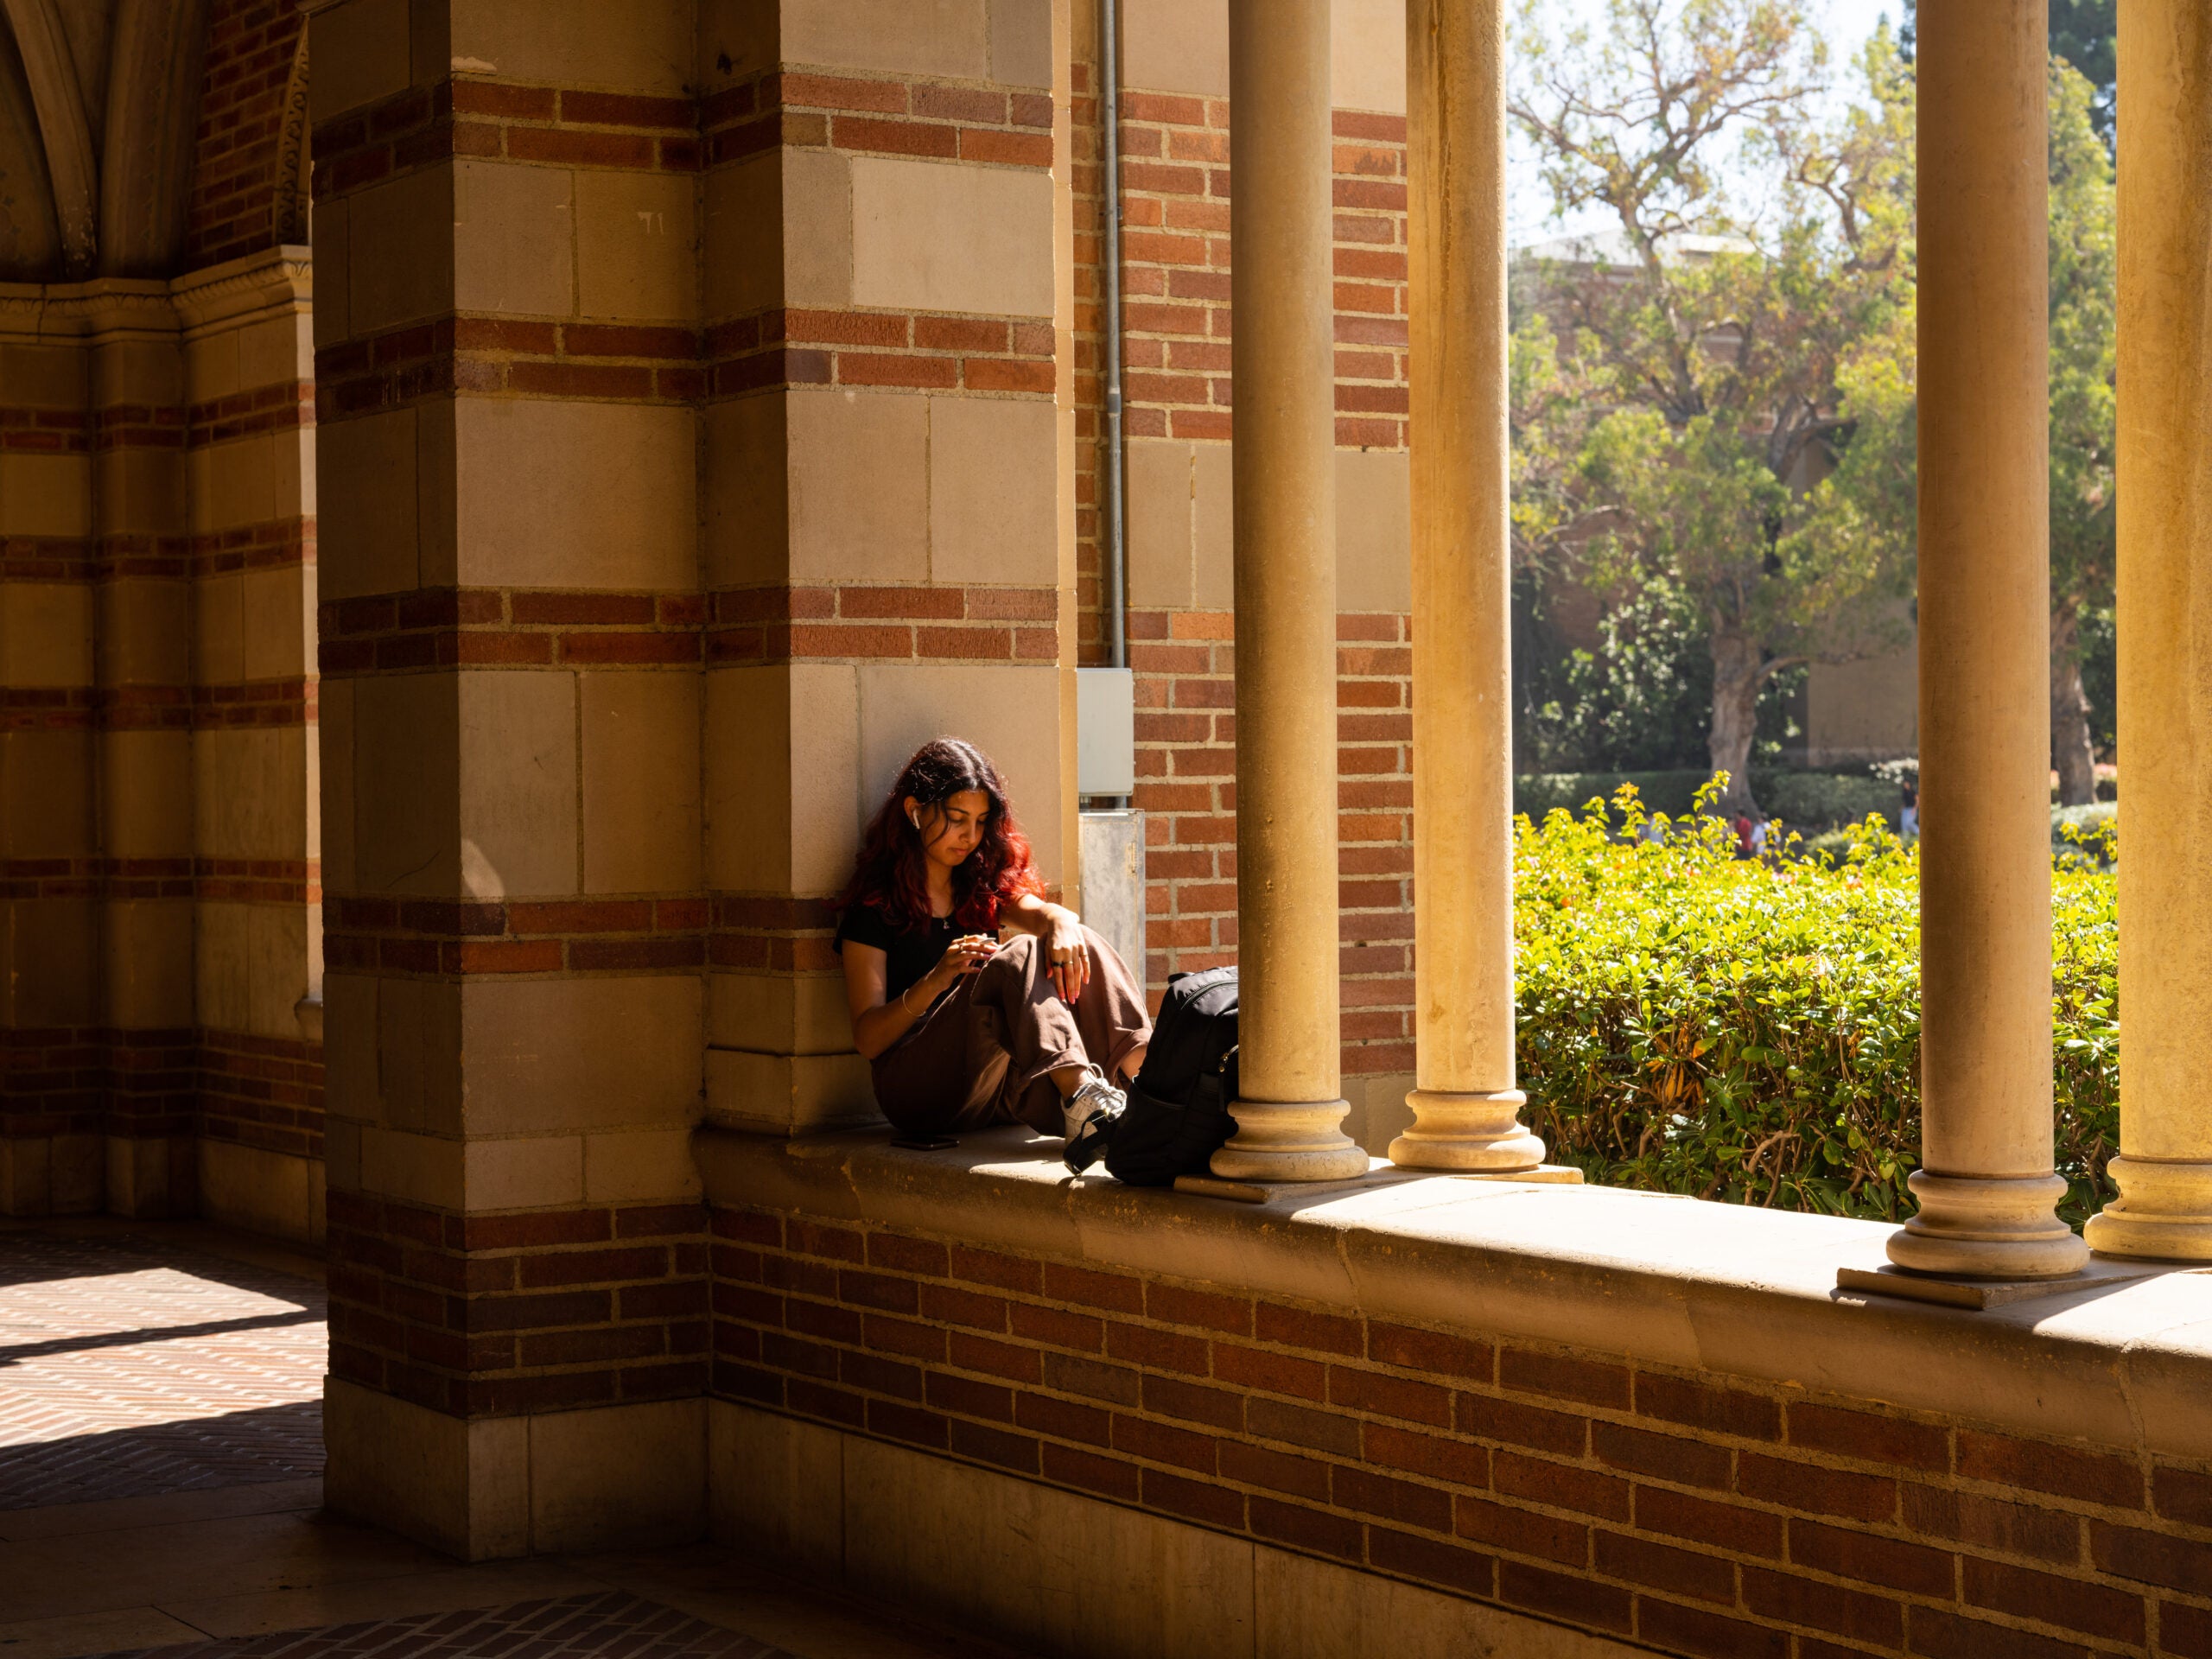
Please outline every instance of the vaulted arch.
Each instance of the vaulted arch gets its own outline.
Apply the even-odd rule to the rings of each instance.
[[[98,268],[103,275],[137,276],[168,274],[183,244],[188,189],[198,118],[207,0],[118,0],[102,148],[106,175],[99,205]]]
[[[90,274],[95,258],[99,187],[98,162],[84,88],[57,0],[0,0],[0,7],[14,34],[45,149],[48,175],[59,232],[63,276],[72,277]]]

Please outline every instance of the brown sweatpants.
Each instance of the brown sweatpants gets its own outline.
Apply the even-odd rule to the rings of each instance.
[[[1096,1062],[1110,1075],[1133,1048],[1149,1041],[1151,1032],[1142,988],[1108,943],[1085,927],[1092,971],[1072,1008],[1060,1000],[1050,976],[1046,946],[1031,936],[1017,936],[974,974],[963,977],[888,1050],[871,1063],[879,1107],[895,1127],[912,1135],[956,1131],[1020,1122],[1049,1135],[1065,1132],[1060,1095],[1049,1073],[1062,1066]]]

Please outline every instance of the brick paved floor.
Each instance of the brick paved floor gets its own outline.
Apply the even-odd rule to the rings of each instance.
[[[786,1651],[617,1590],[486,1610],[424,1615],[316,1630],[132,1650],[99,1659],[367,1659],[368,1655],[402,1659],[793,1659]]]
[[[310,1261],[181,1225],[87,1222],[0,1227],[0,1656],[26,1659],[1018,1659],[1003,1649],[703,1542],[670,1552],[465,1564],[321,1510],[320,1396],[327,1346],[323,1294]]]
[[[297,1478],[321,1473],[320,1398],[327,1345],[322,1287],[309,1280],[180,1247],[175,1241],[126,1233],[95,1236],[0,1230],[0,1511]]]

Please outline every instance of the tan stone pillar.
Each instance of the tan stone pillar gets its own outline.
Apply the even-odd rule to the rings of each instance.
[[[209,765],[211,734],[192,728],[226,710],[194,692],[194,664],[236,645],[237,633],[195,617],[187,465],[178,435],[192,431],[178,314],[162,283],[108,278],[79,289],[91,430],[90,521],[98,571],[95,665],[101,700],[96,793],[103,878],[98,976],[109,1076],[103,1108],[105,1209],[111,1214],[150,1217],[210,1212],[198,1204],[196,1078],[203,1065],[204,1011],[240,1000],[249,970],[198,918],[200,886],[221,884],[208,849],[196,848],[195,796],[207,802],[203,823],[266,823],[270,814],[220,810],[243,794],[239,779]],[[231,968],[233,982],[195,990],[196,957],[216,976]]]
[[[1888,1243],[1893,1262],[1916,1271],[2011,1277],[2050,1277],[2079,1269],[2087,1249],[2053,1213],[2065,1185],[2053,1172],[2047,677],[2048,579],[2046,6],[2044,0],[1940,0],[1922,15],[1919,54],[1919,579],[1921,683],[1923,1168],[1911,1178],[1920,1211]]]
[[[1230,0],[1230,96],[1236,190],[1231,233],[1236,437],[1233,456],[1241,1054],[1237,1134],[1213,1156],[1213,1172],[1232,1179],[1330,1179],[1363,1173],[1367,1156],[1342,1133],[1338,987],[1330,0]]]
[[[2212,970],[2212,735],[2204,732],[2206,676],[2212,673],[2212,590],[2201,578],[2212,543],[2212,366],[2202,300],[2212,253],[2212,20],[2197,0],[2123,0],[2120,16],[2120,140],[2127,162],[2120,180],[2119,716],[2120,745],[2128,760],[2127,838],[2138,853],[2120,868],[2120,979],[2126,1017],[2117,1200],[2088,1224],[2087,1240],[2098,1252],[2151,1257],[2212,1258],[2212,1104],[2204,1083],[2212,1058],[2212,1013],[2203,993]]]
[[[1408,0],[1408,16],[1414,749],[1417,1047],[1414,1125],[1389,1148],[1394,1163],[1426,1168],[1518,1172],[1541,1164],[1545,1146],[1518,1122],[1512,969],[1508,417],[1503,0]]]
[[[318,580],[328,1246],[334,1274],[325,1420],[327,1506],[472,1559],[698,1536],[703,1529],[704,1221],[689,1140],[701,1113],[710,903],[702,886],[702,199],[753,247],[759,209],[700,189],[700,67],[755,49],[734,26],[704,30],[690,0],[341,2],[313,13],[316,255]]]

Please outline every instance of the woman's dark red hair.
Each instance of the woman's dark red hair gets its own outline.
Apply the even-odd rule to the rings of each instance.
[[[876,909],[896,927],[925,927],[931,917],[926,883],[925,843],[942,830],[944,804],[962,792],[981,791],[988,800],[976,849],[953,871],[953,918],[963,928],[995,932],[1003,910],[1024,895],[1042,893],[1029,845],[1010,809],[1003,780],[990,760],[975,747],[958,739],[940,738],[925,744],[909,760],[865,832],[853,880],[841,900],[841,909],[863,903]],[[919,825],[908,819],[905,804],[911,796],[919,809]]]

